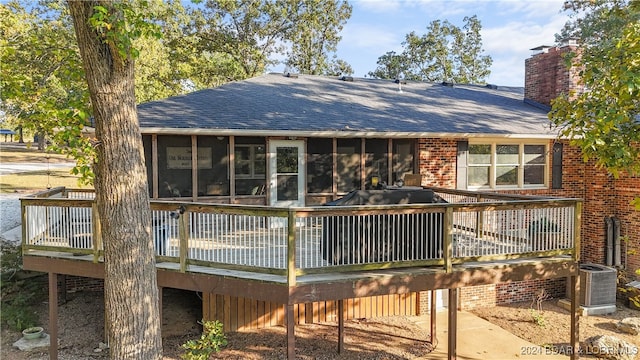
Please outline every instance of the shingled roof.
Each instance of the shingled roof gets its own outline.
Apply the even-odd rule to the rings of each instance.
[[[440,84],[413,82],[402,84],[389,80],[355,78],[349,82],[336,77],[308,76],[287,77],[282,74],[268,74],[257,77],[162,100],[145,103],[138,106],[138,116],[143,133],[210,134],[257,136],[262,135],[355,137],[398,137],[402,136],[433,137],[453,136],[458,137],[494,136],[551,138],[556,136],[550,129],[546,111],[523,102],[523,92],[521,88],[462,85],[448,86]]]

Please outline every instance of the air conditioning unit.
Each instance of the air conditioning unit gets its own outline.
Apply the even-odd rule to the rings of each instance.
[[[617,273],[616,269],[596,264],[586,263],[580,265],[580,304],[586,307],[593,306],[616,305],[616,293]],[[571,295],[570,282],[567,282],[567,294]]]

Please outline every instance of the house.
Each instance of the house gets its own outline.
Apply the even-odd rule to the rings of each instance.
[[[287,74],[270,74],[201,91],[139,105],[138,110],[152,201],[159,287],[174,287],[203,292],[203,317],[221,319],[229,330],[287,323],[288,358],[294,358],[294,324],[337,319],[340,328],[338,348],[343,347],[344,318],[396,314],[433,314],[437,301],[449,305],[449,358],[455,358],[456,309],[530,299],[541,288],[556,297],[565,296],[566,287],[576,289],[580,259],[599,263],[614,262],[631,269],[640,265],[637,255],[622,256],[627,249],[612,235],[611,256],[607,255],[605,219],[617,219],[614,233],[629,237],[628,247],[638,246],[638,216],[629,203],[639,185],[637,178],[613,179],[583,160],[578,151],[548,126],[548,92],[566,91],[568,72],[563,70],[559,54],[571,47],[545,48],[527,60],[527,88],[428,83]],[[24,268],[50,272],[50,286],[55,287],[56,274],[102,278],[100,235],[96,233],[91,197],[62,189],[22,201],[25,212]],[[398,192],[424,187],[449,203],[355,208],[321,206],[356,190],[376,191],[383,184]],[[577,296],[572,297],[571,345],[577,348]],[[534,224],[551,221],[558,231],[533,232]],[[360,252],[355,256],[321,256],[335,249]],[[420,229],[415,231],[380,230],[383,223],[386,229]],[[553,69],[553,82],[543,75]],[[50,197],[77,198],[56,201]],[[434,289],[443,295],[438,301]]]
[[[283,201],[300,206],[322,204],[354,190],[369,188],[373,176],[391,186],[409,174],[422,174],[422,185],[464,189],[545,189],[549,187],[548,153],[556,135],[549,127],[545,111],[523,102],[521,89],[466,85],[414,83],[402,83],[386,80],[361,79],[297,75],[269,74],[215,88],[139,105],[138,110],[149,172],[150,193],[156,198],[185,197],[200,201],[278,205]],[[498,173],[491,172],[490,153],[504,154],[504,166],[498,167]],[[296,168],[277,169],[283,163],[298,164]]]
[[[562,56],[577,46],[568,44],[557,47],[540,46],[526,62],[525,88],[411,82],[343,77],[329,77],[283,74],[270,74],[185,95],[142,104],[138,108],[146,154],[150,191],[153,198],[180,198],[217,203],[309,206],[331,201],[353,190],[371,188],[372,177],[392,186],[409,174],[419,174],[421,186],[468,190],[494,191],[512,194],[547,195],[585,199],[582,257],[585,261],[618,266],[633,270],[640,268],[640,256],[628,251],[640,248],[639,219],[630,202],[636,194],[640,179],[629,177],[614,179],[582,160],[578,150],[565,140],[559,140],[547,117],[551,100],[564,92],[580,89],[577,71],[565,69]],[[476,289],[462,290],[463,308],[529,299],[538,291],[538,286],[527,287],[530,291],[513,291],[508,284],[483,290]],[[616,220],[618,236],[607,244],[606,218]],[[564,296],[563,279],[546,286],[554,297]],[[297,166],[278,170],[283,162]]]

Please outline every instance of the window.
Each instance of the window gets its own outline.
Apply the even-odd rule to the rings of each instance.
[[[265,179],[266,169],[265,145],[236,145],[234,154],[236,178],[255,179]]]
[[[496,173],[495,182],[496,186],[518,186],[518,178],[517,174],[519,165],[519,145],[496,145]]]
[[[159,135],[157,138],[158,154],[158,190],[160,198],[191,197],[193,181],[192,180],[191,156],[192,142],[190,136]]]
[[[468,182],[469,186],[489,186],[490,184],[489,180],[490,176],[491,160],[491,145],[469,145],[468,158]]]
[[[332,139],[322,138],[309,138],[307,141],[307,189],[309,193],[331,193],[333,181],[333,143]]]
[[[388,181],[389,165],[388,147],[389,139],[365,139],[365,177],[366,181],[365,188],[372,188],[372,178],[377,177],[379,183],[387,183]]]
[[[361,148],[361,139],[337,139],[337,189],[338,193],[346,193],[357,189],[361,189],[361,168],[360,164]]]
[[[468,151],[468,169],[467,180],[469,188],[510,188],[539,187],[546,186],[547,160],[546,161],[547,144],[502,143],[469,144]]]
[[[524,145],[524,184],[529,185],[544,184],[545,163],[546,165],[545,157],[546,149],[544,145]]]
[[[416,139],[393,139],[393,164],[391,184],[394,184],[403,179],[406,174],[414,174],[415,170],[414,166],[415,160]]]
[[[230,186],[229,177],[229,158],[228,154],[229,138],[220,136],[198,136],[197,140],[199,164],[201,161],[201,153],[205,153],[209,157],[210,161],[203,161],[202,165],[206,163],[211,163],[204,166],[199,166],[197,171],[198,183],[198,196],[225,196],[229,195]]]

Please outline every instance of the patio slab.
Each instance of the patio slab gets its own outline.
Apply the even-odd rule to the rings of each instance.
[[[535,359],[545,360],[570,359],[566,349],[548,349],[529,342],[471,313],[464,311],[459,311],[457,315],[458,326],[457,341],[457,360],[474,360]],[[437,312],[437,337],[438,343],[436,349],[428,355],[420,358],[422,360],[447,359],[448,339],[448,321],[447,310],[445,309]],[[429,329],[430,325],[428,317],[414,317],[419,326]]]

